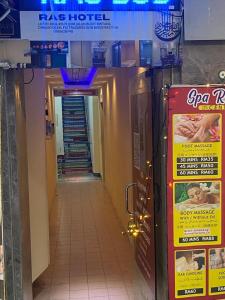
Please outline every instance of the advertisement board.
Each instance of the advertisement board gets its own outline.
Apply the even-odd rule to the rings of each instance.
[[[168,151],[167,178],[168,182],[167,191],[168,238],[169,300],[184,298],[193,300],[203,296],[205,300],[220,300],[222,295],[225,299],[225,220],[224,216],[225,208],[224,194],[225,190],[225,171],[223,167],[223,158],[225,154],[225,142],[223,133],[225,132],[225,86],[176,86],[169,88],[168,103]]]
[[[49,46],[44,45],[45,41],[67,41],[70,43],[68,59],[72,63],[67,67],[128,67],[139,66],[146,67],[150,66],[163,67],[177,66],[181,64],[179,44],[182,18],[180,12],[174,12],[170,13],[166,12],[132,11],[103,11],[97,12],[77,11],[21,11],[21,38],[26,40],[42,42],[44,49]]]
[[[114,40],[152,40],[153,36],[153,12],[116,12],[112,12],[108,11],[102,12],[91,11],[93,12],[81,11],[77,12],[71,11],[56,12],[44,11],[20,11],[21,23],[21,35],[23,39],[34,40],[53,40],[51,41],[60,40],[83,41]]]
[[[54,41],[56,42],[48,41],[32,41],[30,44],[31,49],[33,53],[47,53],[45,52],[52,53],[68,53],[68,42],[60,41]]]
[[[179,0],[71,0],[37,0],[33,1],[23,0],[16,1],[12,0],[2,0],[0,4],[0,39],[6,39],[10,38],[31,41],[31,48],[18,51],[21,56],[27,58],[31,55],[31,63],[23,58],[22,63],[28,63],[30,67],[103,67],[132,67],[136,66],[147,67],[153,66],[158,67],[164,67],[179,66],[182,62],[180,55],[180,38],[183,19]],[[59,53],[66,53],[68,57],[50,57],[50,53],[54,56],[57,44],[61,47]],[[0,60],[6,60],[13,64],[4,44],[4,55],[0,54]],[[64,47],[68,43],[68,50]]]

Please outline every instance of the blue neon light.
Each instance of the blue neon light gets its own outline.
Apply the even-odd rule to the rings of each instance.
[[[78,4],[86,4],[84,3],[92,5],[100,4],[101,2],[101,0],[78,0]]]
[[[179,10],[180,6],[180,0],[18,0],[20,3],[20,10],[27,11],[51,10],[60,11],[86,11],[90,10],[101,11],[112,11],[116,10],[129,11],[141,10],[143,11],[166,10],[168,9],[173,10]]]
[[[55,2],[55,4],[66,4],[66,1],[68,0],[54,0]]]
[[[127,0],[112,0],[112,3],[115,4],[120,4],[124,5],[129,3],[130,2],[131,2],[142,5],[142,4],[146,4],[151,2],[151,0],[131,0],[133,1]],[[101,0],[76,0],[78,4],[88,4],[92,5],[99,4],[103,1]],[[170,0],[153,0],[153,4],[167,4],[172,1]],[[66,4],[70,1],[66,0],[52,0],[53,3],[56,4]],[[41,4],[48,4],[48,2],[52,2],[49,0],[41,0]]]
[[[133,0],[134,3],[139,4],[145,4],[149,3],[149,0]]]
[[[171,1],[169,0],[154,0],[153,3],[156,4],[167,4]]]
[[[59,4],[63,5],[67,4],[67,0],[53,0],[52,2],[55,4]],[[49,0],[41,0],[41,4],[44,4],[42,5],[47,4],[49,3]]]
[[[122,5],[126,4],[130,1],[128,0],[113,0],[113,4],[117,4]]]
[[[113,5],[114,4],[125,5],[129,3],[129,2],[133,2],[134,4],[145,5],[143,4],[147,4],[151,1],[149,0],[131,0],[133,1],[127,0],[112,0]],[[102,0],[76,0],[78,4],[86,4],[84,3],[91,5],[101,4],[102,2]],[[153,0],[153,4],[167,4],[172,1],[170,0]],[[70,1],[66,0],[52,0],[53,4],[59,4],[64,5],[68,3]],[[45,5],[52,1],[49,0],[41,0],[41,4]]]
[[[89,69],[85,77],[75,80],[72,78],[70,76],[69,70],[67,69],[62,68],[60,69],[62,78],[63,78],[64,84],[66,86],[87,86],[87,87],[91,85],[94,79],[95,75],[97,71],[97,69],[93,67]]]

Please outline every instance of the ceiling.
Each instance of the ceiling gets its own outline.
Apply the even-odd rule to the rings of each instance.
[[[55,89],[72,89],[77,87],[78,86],[74,86],[66,87],[64,86],[64,82],[62,79],[61,73],[60,69],[46,69],[45,72],[45,77],[47,81],[48,85]],[[105,84],[106,84],[108,79],[112,77],[113,77],[113,73],[110,69],[102,68],[101,69],[97,69],[92,85],[88,88],[96,88],[96,89],[100,88]],[[79,76],[83,76],[86,72],[87,69],[70,69],[67,73],[72,74],[77,78],[79,78]],[[80,89],[83,86],[79,86]],[[86,85],[84,88],[87,89]]]

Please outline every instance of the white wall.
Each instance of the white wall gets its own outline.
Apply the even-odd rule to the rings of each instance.
[[[45,89],[44,70],[35,70],[34,79],[31,84],[25,85],[25,97],[27,125],[28,170],[29,184],[30,223],[31,228],[31,247],[32,269],[32,280],[34,281],[47,267],[49,263],[49,233],[48,210],[47,184],[46,173],[46,163],[45,140]],[[31,70],[25,70],[25,81],[29,81],[31,77]]]
[[[89,121],[90,139],[91,145],[91,149],[92,163],[93,173],[98,173],[102,175],[102,146],[101,135],[100,114],[100,104],[98,96],[89,96],[87,97],[88,103]]]
[[[125,186],[129,183],[133,182],[132,175],[132,140],[130,115],[129,92],[129,79],[135,75],[135,68],[116,68],[110,71],[113,73],[113,77],[108,79],[108,84],[103,86],[103,121],[102,125],[104,138],[103,137],[104,145],[104,177],[105,185],[122,224],[126,228],[128,220],[128,215],[125,210],[124,201],[124,196]]]

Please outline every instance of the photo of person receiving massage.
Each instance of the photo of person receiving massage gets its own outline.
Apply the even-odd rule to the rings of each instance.
[[[189,182],[185,183],[175,183],[175,200],[176,208],[180,210],[190,209],[203,208],[207,208],[211,209],[214,208],[218,208],[220,204],[220,182]]]
[[[176,263],[175,261],[176,272],[182,272],[198,270],[205,270],[205,264],[206,258],[205,251],[203,250],[193,250],[191,251],[177,251],[176,254]]]
[[[221,120],[220,114],[213,113],[209,114],[192,114],[174,115],[174,143],[189,143],[210,142],[219,142],[221,137]]]
[[[215,248],[210,250],[209,261],[209,265],[210,269],[218,269],[225,268],[225,248]]]

